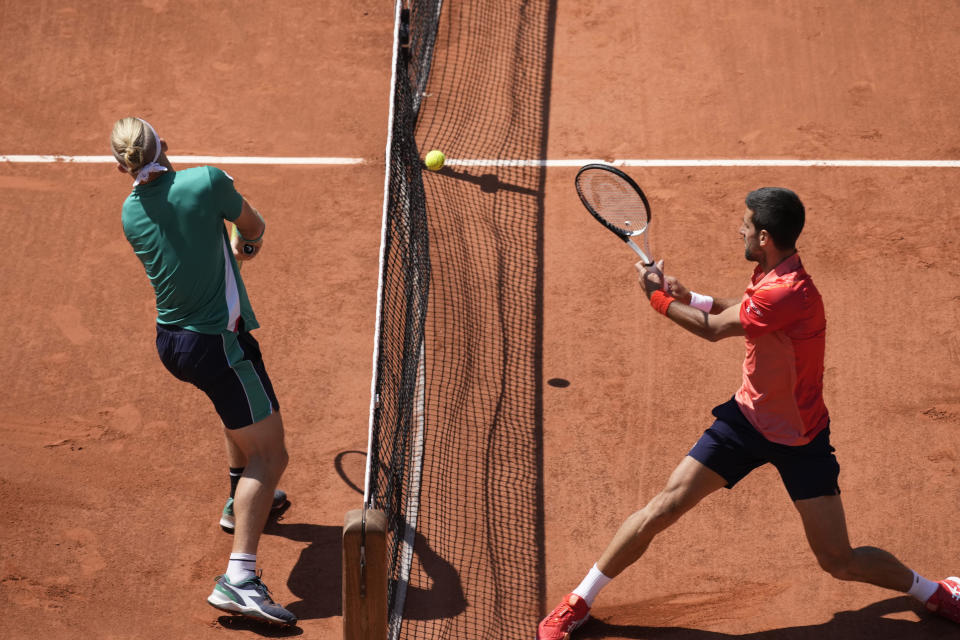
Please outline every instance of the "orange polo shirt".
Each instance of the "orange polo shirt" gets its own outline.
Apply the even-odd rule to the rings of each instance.
[[[746,335],[746,354],[743,364],[742,385],[735,395],[739,407],[750,423],[770,441],[786,445],[797,446],[810,442],[829,423],[829,415],[822,396],[826,324],[822,299],[812,280],[803,268],[798,254],[794,254],[765,275],[757,267],[744,294],[740,309],[740,320]]]

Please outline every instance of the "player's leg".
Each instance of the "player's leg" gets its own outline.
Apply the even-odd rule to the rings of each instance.
[[[227,438],[242,455],[245,462],[243,474],[237,485],[234,498],[234,507],[236,518],[233,553],[256,553],[259,539],[274,501],[274,492],[289,459],[285,446],[282,418],[278,411],[255,423],[238,429],[225,429]]]
[[[913,573],[888,552],[871,547],[852,548],[849,541],[838,481],[840,469],[830,442],[830,430],[827,426],[808,444],[796,446],[770,444],[771,460],[778,470],[802,520],[807,539],[821,567],[837,579],[866,582],[894,590],[905,592],[911,587]]]
[[[287,462],[282,419],[279,410],[279,404],[264,366],[258,343],[247,331],[229,332],[216,336],[217,348],[210,348],[203,364],[210,372],[204,379],[202,388],[212,400],[224,425],[229,465],[236,470],[243,469],[234,491],[233,508],[236,523],[234,554],[255,554],[260,535],[274,500],[274,491]],[[227,573],[231,579],[245,577],[232,564]]]
[[[866,582],[894,590],[905,592],[911,587],[913,573],[888,552],[871,547],[852,548],[849,541],[838,481],[840,469],[830,442],[830,430],[827,426],[809,443],[797,446],[770,445],[772,463],[776,466],[787,490],[801,517],[808,542],[822,568],[838,579]]]
[[[597,569],[610,578],[614,578],[642,556],[655,536],[676,522],[685,513],[707,496],[728,484],[726,479],[694,458],[686,456],[672,473],[664,489],[645,506],[628,517],[616,533],[597,563]]]
[[[234,499],[228,500],[221,523],[229,516],[229,525],[240,524],[226,573],[218,577],[213,591],[207,598],[208,603],[220,610],[280,624],[296,624],[295,615],[273,602],[268,590],[256,573],[256,548],[274,496],[274,490],[287,463],[279,405],[264,367],[257,342],[247,333],[226,332],[218,335],[202,334],[180,328],[157,325],[157,349],[163,363],[173,375],[202,389],[213,403],[226,429],[228,463],[235,469],[244,468],[234,492],[238,508],[233,509]]]
[[[794,501],[796,508],[800,515],[808,542],[822,568],[836,578],[843,580],[865,582],[896,591],[909,592],[913,582],[913,572],[887,551],[873,547],[851,547],[841,498],[838,494]]]
[[[246,466],[246,457],[236,443],[229,435],[229,431],[225,430],[225,440],[228,464],[231,469],[235,468],[242,469]]]
[[[226,533],[233,533],[235,526],[235,519],[234,498],[237,487],[246,465],[246,457],[230,437],[225,428],[224,433],[227,455],[229,478],[229,495],[221,513],[220,526]]]
[[[838,579],[862,582],[909,594],[924,604],[927,608],[960,623],[960,579],[949,578],[939,583],[924,578],[906,566],[889,552],[875,547],[863,546],[855,548],[850,544],[838,481],[839,467],[829,440],[829,427],[825,429],[806,445],[794,447],[772,446],[778,449],[772,454],[772,460],[780,473],[802,521],[808,542],[822,568]]]
[[[285,446],[282,419],[279,411],[275,411],[264,418],[244,427],[226,428],[227,435],[244,457],[247,463],[237,486],[234,499],[236,517],[233,548],[226,573],[218,578],[213,591],[207,599],[210,604],[220,610],[283,625],[294,625],[297,619],[294,614],[274,602],[267,588],[256,571],[258,543],[273,502],[274,491],[287,464],[288,456]]]
[[[221,512],[220,525],[223,530],[228,533],[233,533],[235,526],[235,516],[234,499],[237,487],[247,464],[247,458],[230,436],[228,429],[224,431],[229,472],[230,487],[229,496]],[[287,494],[277,487],[274,492],[271,508],[271,516],[276,513],[280,513],[287,505]]]
[[[227,503],[233,510],[235,540],[225,574],[219,577],[213,591],[207,599],[210,604],[218,609],[280,624],[295,624],[296,616],[274,602],[257,572],[257,547],[275,496],[275,490],[288,460],[279,405],[264,367],[258,344],[248,332],[231,333],[215,336],[220,342],[216,349],[210,348],[208,357],[210,374],[205,377],[202,388],[212,400],[224,425],[229,444],[227,450],[229,463],[243,463],[243,471],[237,483],[233,500]]]
[[[577,588],[566,597],[538,626],[537,640],[562,640],[586,621],[594,599],[603,587],[642,556],[655,536],[670,526],[705,497],[728,484],[728,480],[692,457],[686,456],[674,470],[663,490],[644,507],[627,518],[616,533],[599,560]]]
[[[737,423],[744,420],[733,399],[713,409],[716,420],[702,435],[671,475],[664,489],[642,509],[629,516],[620,528],[598,562],[596,567],[606,576],[613,578],[642,556],[655,535],[671,525],[709,494],[723,487],[731,488],[754,469],[767,461],[756,450],[762,438],[751,430],[745,430]]]
[[[800,514],[808,541],[821,567],[837,579],[863,582],[909,594],[925,605],[928,609],[960,624],[960,578],[951,577],[939,582],[930,581],[909,568],[886,550],[865,546],[854,548],[850,546],[842,502],[839,494],[795,501],[796,508]]]
[[[586,620],[594,598],[607,583],[642,556],[655,536],[670,526],[708,495],[723,487],[731,488],[754,469],[767,461],[756,452],[759,435],[748,433],[736,423],[743,420],[732,400],[715,408],[712,414],[717,418],[672,473],[664,489],[643,508],[628,517],[616,533],[599,560],[576,589],[568,595],[538,626],[537,640],[560,640]]]

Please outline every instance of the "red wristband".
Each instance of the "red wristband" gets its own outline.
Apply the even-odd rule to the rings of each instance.
[[[660,290],[657,290],[651,295],[650,300],[651,305],[655,310],[664,315],[667,315],[667,311],[670,305],[676,299]]]

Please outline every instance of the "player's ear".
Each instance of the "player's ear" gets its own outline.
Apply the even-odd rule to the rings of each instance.
[[[126,169],[122,164],[118,163],[117,162],[116,167],[116,168],[120,173],[124,173],[124,174],[128,173]]]
[[[770,235],[766,229],[763,229],[758,232],[758,239],[760,246],[765,246],[770,239]]]

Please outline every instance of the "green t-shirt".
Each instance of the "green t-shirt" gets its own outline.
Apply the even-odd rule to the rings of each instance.
[[[243,201],[228,174],[214,167],[198,167],[180,171],[169,171],[148,183],[135,186],[122,207],[122,223],[125,236],[142,262],[156,293],[157,322],[207,334],[215,334],[236,329],[238,318],[242,317],[245,330],[256,329],[258,325],[231,249],[224,219],[234,221],[240,215]]]

